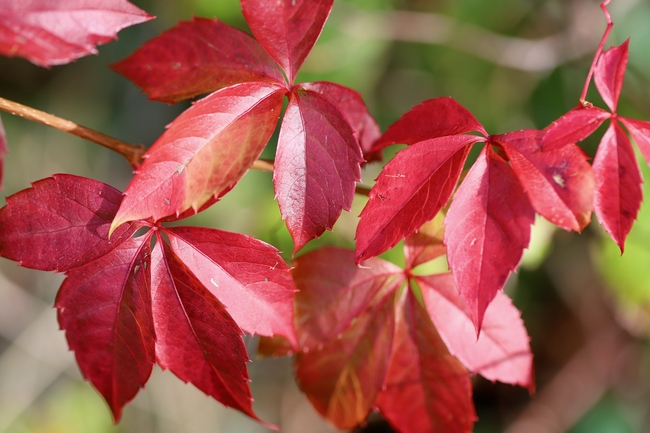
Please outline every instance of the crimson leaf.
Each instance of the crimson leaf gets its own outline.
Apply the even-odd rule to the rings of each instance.
[[[601,55],[594,71],[594,81],[603,99],[610,109],[615,114],[623,82],[629,55],[628,48],[628,39],[624,43],[619,46],[612,47]]]
[[[439,213],[435,218],[418,229],[418,231],[406,237],[404,245],[405,265],[406,269],[412,269],[421,264],[425,263],[443,255],[446,253],[446,248],[443,242],[444,231],[443,218],[443,214]]]
[[[150,95],[151,99],[172,103],[235,84],[250,81],[269,81],[284,84],[284,79],[281,72],[275,63],[262,48],[257,41],[247,34],[215,19],[198,18],[194,17],[191,21],[183,22],[146,43],[127,58],[113,65],[113,69],[128,78]]]
[[[620,117],[618,118],[626,127],[636,143],[645,159],[647,163],[650,163],[650,122],[642,121]]]
[[[542,140],[542,147],[544,151],[552,151],[583,140],[593,133],[605,120],[611,116],[608,112],[600,108],[590,105],[586,107],[581,104],[571,110],[555,121],[545,129],[545,134]]]
[[[118,31],[126,27],[153,19],[154,18],[125,0],[73,0],[51,1],[28,1],[0,0],[0,53],[9,57],[20,56],[39,66],[46,66],[65,64],[84,56],[97,53],[96,45],[105,43],[115,38]]]

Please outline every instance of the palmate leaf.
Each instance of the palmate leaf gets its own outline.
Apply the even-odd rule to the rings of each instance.
[[[199,101],[173,121],[169,128],[148,151],[144,162],[125,191],[125,197],[112,225],[112,230],[127,221],[150,219],[157,221],[168,216],[181,214],[190,208],[196,210],[240,179],[253,162],[259,156],[274,130],[280,114],[284,90],[276,84],[260,82],[250,82],[224,88]]]
[[[11,57],[16,56],[24,57],[36,65],[48,67],[54,65],[65,64],[84,56],[97,53],[96,45],[103,44],[116,38],[116,33],[123,28],[150,20],[154,18],[125,0],[83,0],[33,1],[0,0],[0,54]]]
[[[294,252],[298,251],[310,240],[321,235],[325,229],[331,229],[343,209],[349,210],[354,196],[356,181],[360,180],[360,164],[362,160],[361,150],[347,121],[336,107],[318,93],[307,90],[298,90],[292,93],[282,123],[275,161],[274,179],[275,193],[283,217],[294,241]]]
[[[426,311],[415,298],[411,291],[404,293],[397,311],[395,338],[389,366],[383,388],[377,399],[377,406],[388,421],[402,433],[471,432],[476,417],[473,405],[471,384],[469,376],[459,361],[450,354],[431,321]]]
[[[420,265],[435,259],[446,254],[446,247],[443,242],[444,230],[444,214],[440,212],[430,221],[426,223],[415,232],[406,238],[404,244],[405,268],[412,269]]]
[[[546,128],[541,146],[544,151],[553,151],[578,142],[583,140],[589,136],[607,119],[611,117],[610,113],[600,108],[593,106],[586,107],[581,104],[565,114]]]
[[[297,72],[318,38],[332,8],[333,0],[280,0],[276,1],[258,0],[241,0],[243,13],[254,35],[264,48],[283,69],[288,79],[289,85],[293,84]]]
[[[650,122],[620,117],[618,119],[627,129],[639,148],[647,163],[650,163]]]
[[[612,47],[601,55],[594,71],[594,82],[601,96],[612,112],[616,113],[618,102],[620,95],[629,56],[628,47],[629,39],[619,46]]]
[[[183,22],[146,43],[128,57],[113,65],[112,68],[132,81],[154,100],[172,103],[201,94],[212,92],[227,86],[250,81],[266,81],[284,84],[282,73],[273,59],[268,55],[257,41],[249,35],[217,20],[193,17],[192,21]]]

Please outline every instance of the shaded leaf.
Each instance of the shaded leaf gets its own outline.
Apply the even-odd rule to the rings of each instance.
[[[615,46],[602,53],[594,71],[594,82],[601,96],[610,109],[615,113],[623,82],[629,55],[628,48],[629,39],[619,46]]]
[[[414,233],[406,237],[404,245],[405,265],[405,269],[412,269],[420,265],[430,261],[445,254],[446,248],[443,242],[444,232],[444,214],[438,213],[434,219],[426,223]]]
[[[650,164],[650,122],[642,121],[620,117],[616,118],[621,121],[626,127],[639,148],[647,163]]]
[[[627,136],[617,122],[612,122],[602,139],[595,157],[593,166],[596,182],[596,187],[594,201],[594,210],[601,224],[623,252],[625,239],[635,220],[642,201],[642,179],[633,149]]]
[[[580,148],[574,145],[569,145],[551,150],[542,149],[539,144],[544,131],[525,130],[492,137],[494,141],[499,142],[503,147],[511,163],[513,169],[536,211],[554,224],[566,230],[581,231],[591,220],[594,184],[595,182],[593,172],[585,154]]]
[[[376,307],[368,310],[362,315],[338,338],[313,350],[301,352],[296,356],[296,376],[300,386],[318,412],[339,429],[351,429],[364,421],[373,407],[384,381],[392,346],[394,322],[394,302],[391,296],[378,303]]]
[[[534,210],[510,167],[487,146],[481,154],[458,189],[445,219],[446,227],[444,241],[447,246],[448,261],[456,282],[457,287],[468,307],[473,324],[479,333],[485,310],[496,294],[504,285],[510,272],[515,270],[530,239],[530,227],[534,221]]]
[[[149,280],[149,260],[148,235],[142,239],[130,239],[100,258],[70,271],[57,296],[55,304],[61,329],[65,330],[69,346],[74,351],[81,372],[103,396],[110,407],[116,422],[120,419],[123,406],[132,399],[148,380],[155,362],[154,349],[155,338],[152,319]]]
[[[403,433],[471,432],[476,416],[473,405],[471,383],[467,372],[456,358],[451,355],[440,337],[426,311],[417,301],[411,292],[406,291],[403,307],[397,308],[396,330],[390,362],[383,389],[377,400],[377,405],[390,424]]]
[[[585,139],[593,133],[611,114],[600,108],[591,105],[587,107],[580,104],[549,125],[545,130],[541,145],[544,151],[553,151],[581,141]]]
[[[198,227],[177,227],[165,229],[174,252],[206,288],[225,305],[229,313],[241,328],[247,332],[270,336],[280,334],[296,344],[293,319],[293,302],[295,287],[287,266],[279,255],[279,251],[270,245],[245,235]]]
[[[433,218],[447,202],[453,192],[472,144],[481,138],[470,135],[453,135],[419,142],[397,153],[395,157],[385,165],[369,195],[370,199],[361,213],[356,235],[356,262],[381,254],[421,227],[425,222]]]
[[[146,153],[144,161],[124,193],[125,197],[112,225],[112,229],[127,221],[152,218],[155,222],[167,216],[180,214],[190,208],[198,210],[205,203],[233,185],[259,156],[274,130],[280,113],[284,89],[273,83],[251,82],[224,88],[202,99],[175,119],[167,130]]]
[[[416,276],[415,279],[420,287],[427,310],[435,326],[450,352],[460,360],[470,371],[480,374],[487,379],[526,387],[534,391],[534,376],[529,338],[519,312],[504,292],[498,292],[486,310],[479,337],[477,338],[471,315],[465,303],[458,293],[451,273],[426,276]]]
[[[136,84],[154,100],[172,103],[198,95],[211,92],[235,84],[250,81],[269,81],[284,84],[284,78],[279,68],[254,38],[249,35],[218,20],[194,17],[191,21],[182,22],[146,43],[127,58],[113,64],[112,68]]]
[[[297,72],[318,38],[329,15],[334,0],[280,0],[271,2],[266,0],[241,0],[243,13],[254,35],[264,48],[283,69],[288,79],[289,84],[293,84]]]
[[[0,53],[9,57],[20,56],[39,66],[46,66],[65,64],[84,56],[97,53],[96,45],[103,44],[116,38],[117,32],[126,27],[147,21],[154,18],[125,0],[73,0],[51,1],[26,1],[0,0]]]
[[[273,177],[276,197],[282,214],[294,242],[294,252],[298,251],[310,240],[321,235],[325,229],[331,229],[343,209],[349,210],[354,196],[356,181],[360,180],[360,164],[362,157],[360,148],[347,121],[336,107],[317,92],[299,90],[292,93],[283,120],[278,143]]]
[[[21,266],[41,270],[68,271],[105,255],[129,238],[137,228],[134,224],[125,225],[116,230],[109,240],[108,235],[110,224],[115,216],[122,199],[122,193],[108,185],[91,179],[65,174],[60,174],[34,182],[32,187],[21,191],[7,198],[7,205],[0,209],[0,255],[11,260],[18,261]]]
[[[443,97],[429,100],[414,107],[389,127],[382,137],[378,140],[372,150],[377,151],[391,144],[406,144],[410,145],[424,140],[476,131],[486,136],[488,135],[483,127],[468,110],[463,107],[453,99],[448,97]]]
[[[225,405],[232,407],[258,420],[252,409],[252,399],[248,383],[248,375],[246,364],[248,357],[245,346],[241,337],[242,332],[221,303],[202,284],[158,236],[157,243],[151,253],[152,306],[156,336],[156,360],[162,368],[170,370],[183,381],[190,382],[206,394],[213,397]]]

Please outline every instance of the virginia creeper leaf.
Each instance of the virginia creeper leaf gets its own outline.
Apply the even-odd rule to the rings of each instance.
[[[0,188],[4,187],[3,186],[4,172],[4,157],[8,150],[7,140],[5,130],[1,118],[0,119]]]
[[[190,382],[206,394],[213,397],[225,405],[236,409],[258,420],[252,409],[252,399],[248,383],[248,375],[246,364],[248,357],[245,346],[241,337],[242,332],[226,310],[222,303],[207,290],[188,268],[170,249],[159,235],[151,256],[152,306],[156,336],[156,360],[163,369],[169,369],[184,382]]]
[[[593,199],[594,181],[593,171],[587,161],[587,157],[581,149],[573,144],[551,150],[542,149],[539,145],[544,131],[524,130],[491,137],[502,145],[521,184],[526,192],[531,203],[537,212],[556,225],[566,230],[580,231],[590,223]]]
[[[594,71],[594,82],[601,96],[610,109],[615,114],[623,82],[629,55],[628,48],[629,39],[619,46],[615,46],[602,53]]]
[[[642,178],[632,146],[627,136],[617,122],[612,122],[602,139],[595,157],[593,165],[596,181],[596,188],[594,200],[594,209],[599,221],[607,232],[618,245],[623,253],[625,239],[631,228],[636,217],[642,201]]]
[[[290,100],[284,116],[280,133],[275,161],[275,169],[273,177],[276,197],[282,214],[294,242],[294,252],[298,251],[310,240],[321,235],[325,229],[331,229],[343,209],[349,210],[354,196],[355,182],[360,180],[360,164],[362,160],[361,150],[347,121],[336,107],[315,91],[299,90],[291,93]]]
[[[296,330],[299,340],[299,347],[311,349],[334,340],[349,327],[353,320],[361,315],[371,304],[375,298],[383,299],[391,292],[397,289],[403,280],[403,271],[395,265],[386,261],[374,258],[364,262],[362,267],[355,266],[354,252],[345,248],[325,247],[308,253],[296,259],[292,275],[299,290],[296,294]]]
[[[250,81],[269,81],[284,84],[284,79],[282,73],[275,62],[251,36],[218,20],[194,17],[191,21],[181,22],[175,27],[166,31],[161,35],[147,42],[127,58],[115,63],[112,68],[132,81],[154,100],[172,103],[235,84]]]
[[[486,310],[480,334],[477,340],[470,313],[465,303],[458,293],[451,273],[414,277],[420,287],[426,308],[437,330],[451,353],[459,359],[466,368],[483,376],[487,379],[526,387],[534,391],[534,378],[529,338],[519,313],[510,300],[503,292],[498,292]]]
[[[293,300],[295,289],[288,267],[279,255],[279,251],[272,246],[245,235],[198,227],[177,227],[165,229],[174,252],[208,290],[224,304],[229,313],[241,328],[247,332],[270,336],[280,334],[296,344],[293,322]]]
[[[297,72],[318,38],[332,8],[333,0],[279,0],[275,1],[259,0],[241,0],[243,13],[254,35],[264,48],[283,69],[288,79],[289,84],[293,84]]]
[[[125,0],[72,0],[50,1],[28,1],[0,0],[0,53],[9,57],[20,56],[37,65],[46,67],[68,63],[83,56],[97,53],[96,45],[103,44],[116,38],[116,33],[123,28],[155,18]]]
[[[534,220],[534,211],[510,166],[486,146],[458,189],[445,219],[446,227],[444,241],[447,246],[448,260],[459,291],[467,304],[473,324],[479,333],[485,310],[496,294],[504,285],[510,272],[515,270],[530,239],[530,227]]]
[[[626,127],[639,148],[647,163],[650,164],[650,122],[642,121],[620,117],[616,118],[621,121]]]
[[[354,136],[358,141],[365,157],[381,134],[379,127],[369,112],[360,94],[354,90],[344,86],[334,83],[320,81],[322,82],[301,83],[299,87],[319,93],[337,107],[343,114],[354,131]],[[378,154],[371,156],[375,158]]]
[[[600,108],[591,105],[587,107],[580,104],[565,114],[546,128],[541,145],[544,151],[552,151],[583,140],[593,133],[611,114]]]
[[[390,424],[403,433],[471,432],[476,416],[473,405],[471,383],[467,372],[456,358],[450,354],[431,321],[425,309],[420,305],[411,292],[407,290],[405,294],[407,298],[397,310],[395,337],[390,362],[383,389],[377,400],[377,405]]]
[[[67,340],[76,357],[81,372],[104,397],[111,409],[116,423],[120,419],[123,406],[132,399],[148,380],[155,362],[154,345],[155,338],[152,319],[149,280],[149,259],[148,236],[142,238],[128,240],[98,259],[70,271],[57,296],[55,304],[61,329],[65,330]]]
[[[488,135],[483,127],[470,112],[453,99],[448,97],[443,97],[429,100],[414,107],[402,116],[399,120],[392,124],[375,145],[372,150],[377,151],[391,144],[406,144],[410,145],[421,141],[446,136],[460,134],[472,131],[477,131],[486,136]]]
[[[405,237],[417,230],[427,221],[433,218],[448,201],[455,187],[472,144],[481,138],[462,134],[421,141],[397,153],[395,157],[385,165],[369,195],[370,199],[361,213],[356,235],[356,262],[378,255],[394,246]]]
[[[197,209],[239,180],[263,150],[275,128],[280,113],[284,89],[273,83],[251,82],[224,88],[202,99],[175,119],[167,130],[146,153],[144,161],[124,193],[125,197],[112,225],[111,230],[127,221],[151,218],[155,221],[167,216],[180,214],[190,208]]]
[[[443,243],[444,229],[444,214],[438,213],[434,219],[426,223],[415,232],[406,238],[404,245],[405,265],[406,269],[412,269],[419,265],[430,261],[445,254],[447,249]]]
[[[373,407],[385,377],[392,346],[394,322],[394,296],[390,296],[373,308],[368,310],[355,321],[349,329],[338,338],[316,349],[299,353],[296,358],[296,375],[300,387],[319,413],[339,429],[351,429],[364,421]]]
[[[121,192],[99,181],[66,174],[59,174],[52,177],[34,182],[32,187],[21,191],[7,198],[7,205],[0,209],[0,255],[11,260],[18,261],[21,266],[36,269],[63,272],[82,265],[105,255],[129,238],[137,227],[133,224],[125,225],[116,230],[109,241],[108,234],[109,228],[122,199]]]

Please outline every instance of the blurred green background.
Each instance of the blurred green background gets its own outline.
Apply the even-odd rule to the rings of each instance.
[[[583,0],[337,0],[321,37],[301,70],[298,81],[329,80],[359,90],[383,129],[421,100],[450,95],[466,107],[494,134],[525,128],[542,128],[576,104],[605,23],[597,2]],[[540,219],[534,229],[534,240],[517,275],[505,287],[520,308],[532,339],[538,391],[534,399],[524,390],[475,378],[476,432],[525,432],[620,433],[650,431],[650,353],[647,339],[650,329],[650,208],[644,207],[626,245],[625,256],[603,233],[596,221],[581,235],[557,231]],[[0,264],[0,432],[260,432],[269,431],[156,368],[148,385],[125,410],[122,422],[114,427],[102,398],[81,378],[51,306],[62,277],[19,268],[4,259]],[[130,142],[150,145],[189,103],[170,106],[149,101],[136,87],[110,70],[107,66],[133,52],[139,45],[180,21],[196,16],[215,17],[246,30],[238,0],[204,0],[178,1],[141,0],[133,2],[158,19],[121,31],[118,40],[99,48],[100,54],[47,70],[20,59],[0,58],[0,96],[38,108]],[[60,172],[92,177],[124,190],[131,177],[130,167],[117,155],[82,140],[1,112],[11,150],[6,159],[4,196],[28,187],[30,182]],[[278,211],[269,174],[251,171],[221,202],[186,223],[246,233],[272,243],[290,257],[293,246]],[[333,432],[315,413],[292,380],[291,359],[256,359],[249,365],[256,412],[264,419],[280,425],[285,432]],[[630,37],[630,61],[618,113],[650,121],[650,3],[639,0],[616,0],[609,6],[615,25],[608,44],[618,44]],[[357,217],[366,200],[357,196],[352,213],[344,213],[334,231],[309,245],[336,244],[352,247]],[[392,431],[375,414],[359,431]],[[370,186],[382,167],[375,163],[364,168],[364,183]],[[602,130],[580,145],[593,156]],[[385,256],[398,263],[403,259],[398,247]],[[593,86],[587,99],[603,106]],[[256,339],[246,339],[254,359]],[[273,157],[273,142],[263,155]],[[646,180],[650,172],[642,161]]]

